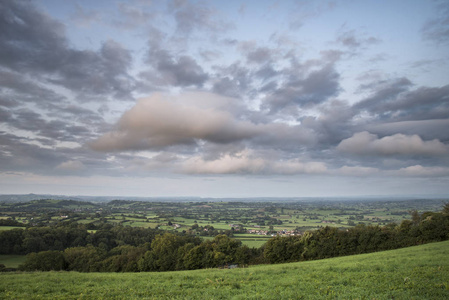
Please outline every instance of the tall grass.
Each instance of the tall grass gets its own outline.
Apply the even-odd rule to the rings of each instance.
[[[87,273],[65,272],[7,273],[0,274],[0,298],[11,299],[145,299],[394,299],[449,299],[449,241],[396,250],[314,261],[275,265],[261,265],[243,269],[221,270],[215,269],[158,273]]]

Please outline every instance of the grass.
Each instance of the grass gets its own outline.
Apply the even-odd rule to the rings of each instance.
[[[2,231],[14,229],[25,229],[25,227],[13,226],[0,226],[0,231]]]
[[[0,255],[0,264],[2,264],[6,266],[8,268],[16,268],[25,261],[26,256],[24,255]]]
[[[0,298],[7,299],[138,299],[323,299],[449,299],[449,241],[390,251],[307,262],[273,265],[264,265],[241,269],[223,270],[218,269],[157,273],[84,273],[68,272],[4,273],[0,275]]]

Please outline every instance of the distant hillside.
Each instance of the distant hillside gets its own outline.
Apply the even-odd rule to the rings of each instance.
[[[40,299],[62,298],[67,299],[92,298],[118,299],[125,298],[172,299],[337,299],[449,299],[449,241],[375,253],[305,262],[273,265],[262,265],[240,269],[216,269],[155,273],[86,273],[66,272],[0,273],[0,299],[29,299],[30,295]]]

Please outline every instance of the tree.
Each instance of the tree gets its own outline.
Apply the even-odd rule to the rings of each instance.
[[[67,266],[63,253],[59,251],[43,251],[38,253],[32,253],[28,254],[25,261],[19,268],[20,270],[25,271],[42,271],[61,270],[65,270]]]
[[[68,270],[83,272],[93,272],[101,270],[101,264],[102,260],[106,257],[106,252],[100,248],[94,247],[90,245],[86,247],[77,247],[65,249],[64,253],[64,257],[68,265]]]

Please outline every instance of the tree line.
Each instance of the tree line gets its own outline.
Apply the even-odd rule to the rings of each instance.
[[[255,252],[260,254],[261,252],[247,247],[237,240],[224,235],[219,235],[209,241],[202,241],[199,237],[177,235],[172,233],[165,233],[154,237],[152,242],[137,246],[125,245],[118,246],[108,251],[104,249],[90,245],[86,246],[71,247],[61,251],[51,250],[28,254],[26,260],[19,269],[25,271],[42,270],[40,271],[61,270],[87,272],[124,272],[159,271],[189,270],[207,268],[225,267],[231,264],[247,265]]]
[[[427,212],[420,215],[416,211],[412,212],[412,220],[404,220],[399,225],[392,223],[385,226],[368,226],[361,224],[351,228],[344,230],[333,227],[325,227],[315,231],[311,231],[307,232],[301,236],[283,237],[276,237],[267,241],[264,248],[264,257],[268,263],[279,263],[319,259],[389,250],[432,242],[441,241],[449,239],[449,205],[446,204],[444,210],[439,213]]]
[[[0,232],[0,254],[28,254],[25,263],[19,268],[24,271],[43,270],[62,270],[86,272],[126,272],[186,270],[221,267],[237,264],[241,266],[251,264],[291,262],[326,258],[393,249],[449,239],[449,204],[446,204],[442,212],[437,213],[429,212],[421,214],[412,211],[412,219],[403,221],[399,224],[391,224],[384,226],[359,225],[348,229],[340,229],[333,227],[325,227],[315,231],[310,231],[298,236],[272,238],[261,248],[249,248],[237,240],[225,235],[219,235],[211,240],[203,240],[196,236],[177,234],[150,229],[105,225],[93,232],[88,232],[83,225],[72,224],[64,227],[46,227],[8,230]]]

